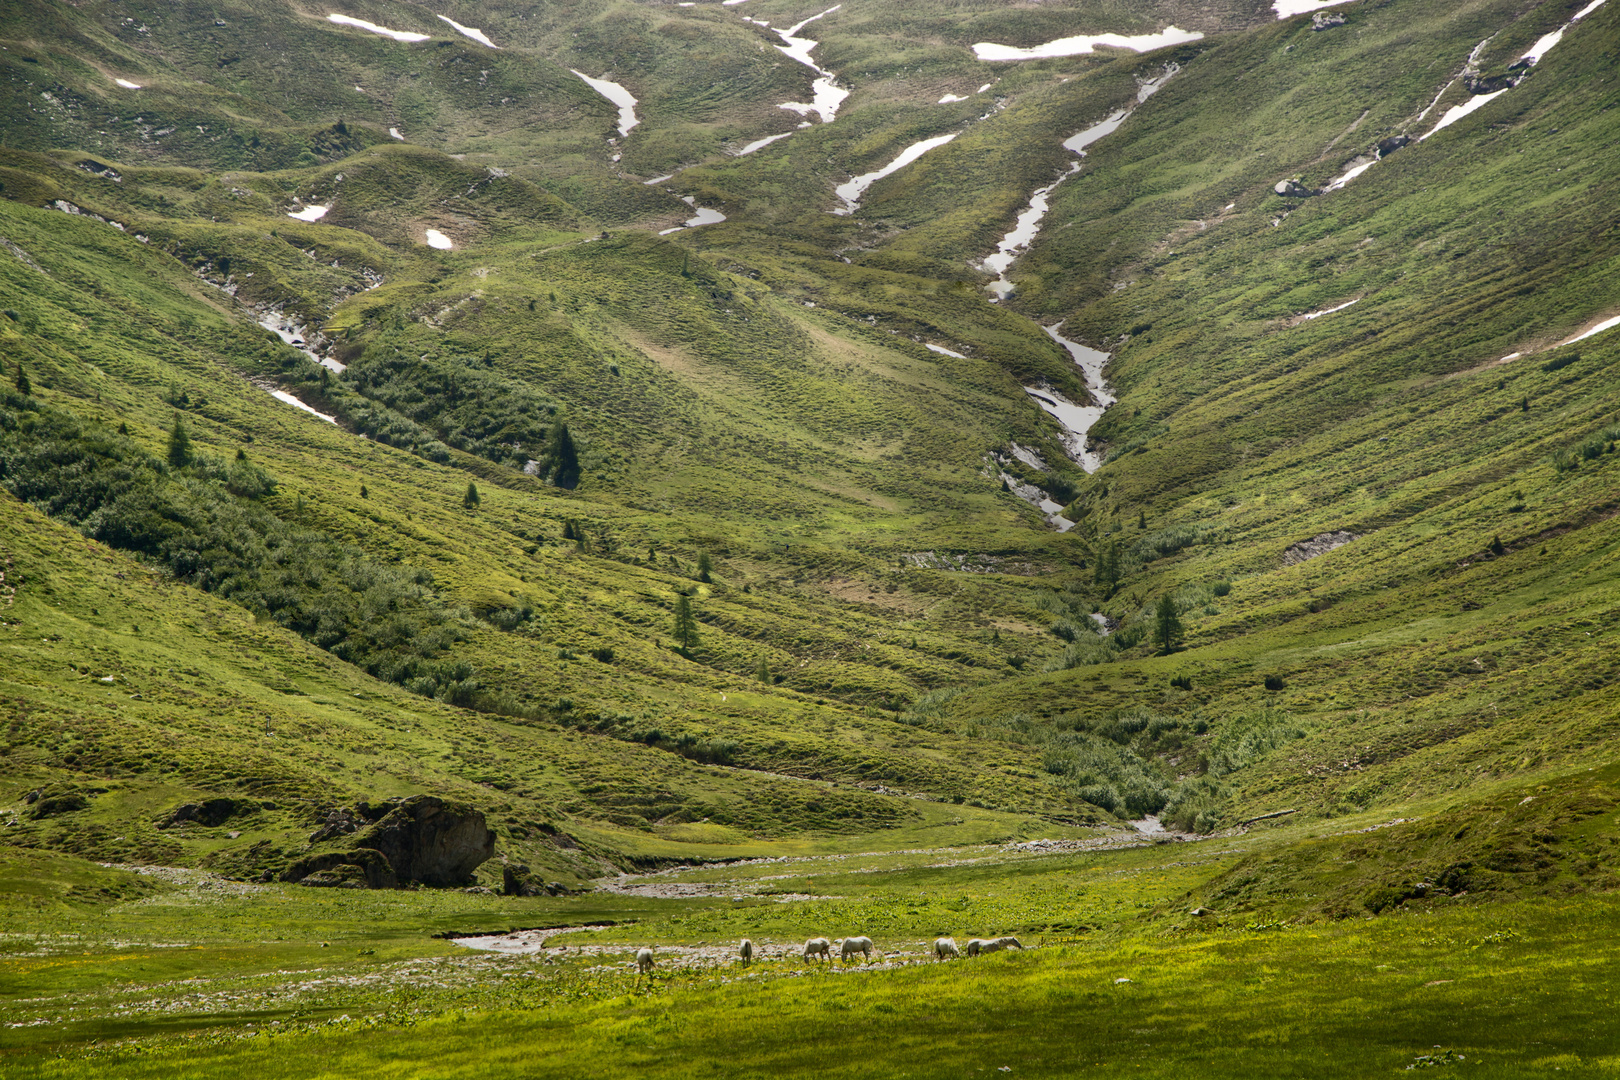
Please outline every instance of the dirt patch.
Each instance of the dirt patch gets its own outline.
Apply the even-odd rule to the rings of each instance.
[[[902,591],[888,592],[884,589],[855,579],[834,576],[823,587],[825,592],[836,599],[847,602],[866,604],[914,615],[922,612],[929,602]]]

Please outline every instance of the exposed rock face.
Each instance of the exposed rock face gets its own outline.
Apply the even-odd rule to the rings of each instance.
[[[382,888],[396,888],[401,882],[383,853],[367,848],[358,848],[348,851],[319,853],[293,863],[281,876],[282,880],[312,887]]]
[[[488,828],[482,813],[468,806],[425,795],[375,805],[361,804],[354,810],[333,810],[311,839],[313,843],[353,834],[352,849],[315,853],[293,863],[281,875],[281,880],[317,887],[392,888],[411,882],[433,885],[463,884],[469,880],[474,870],[494,854],[495,833]],[[362,832],[358,830],[367,821],[375,822]]]
[[[1380,141],[1377,145],[1377,153],[1380,158],[1384,157],[1406,146],[1412,141],[1409,135],[1399,134]]]
[[[1274,187],[1276,194],[1289,198],[1306,198],[1319,193],[1313,189],[1306,187],[1294,179],[1289,179],[1278,182]]]
[[[1346,24],[1346,18],[1342,14],[1323,12],[1315,12],[1312,17],[1312,32],[1319,32],[1327,29]]]
[[[1333,550],[1359,538],[1357,534],[1341,530],[1333,532],[1320,534],[1309,540],[1298,542],[1285,549],[1282,558],[1284,565],[1295,565]]]
[[[509,864],[503,867],[503,883],[502,894],[509,896],[526,896],[557,895],[565,890],[559,885],[547,885],[525,865]]]
[[[209,827],[214,827],[222,824],[231,817],[245,810],[255,809],[251,804],[243,804],[233,799],[221,797],[207,800],[201,803],[189,803],[176,808],[159,828],[167,828],[186,823],[194,823]]]
[[[405,800],[356,838],[356,846],[381,851],[399,879],[437,885],[459,884],[468,880],[476,868],[494,855],[495,833],[488,828],[483,814],[467,805],[447,802],[434,796],[418,795]]]

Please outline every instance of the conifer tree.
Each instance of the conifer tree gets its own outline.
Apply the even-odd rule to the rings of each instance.
[[[19,360],[15,385],[17,392],[22,395],[27,396],[31,395],[31,384],[28,378],[21,362]]]
[[[1162,654],[1169,655],[1182,637],[1183,629],[1175,601],[1168,593],[1159,599],[1155,612],[1155,639],[1158,643]]]
[[[697,566],[697,580],[704,583],[710,583],[712,579],[712,559],[706,550],[699,554]]]
[[[697,644],[698,638],[696,622],[689,597],[681,593],[677,598],[675,607],[672,634],[679,645],[684,649],[689,650]]]
[[[550,455],[553,481],[559,488],[572,489],[578,486],[581,472],[577,447],[566,424],[559,419],[552,429],[550,436]]]
[[[189,435],[181,416],[176,414],[169,436],[167,458],[171,467],[178,469],[190,464],[192,458]]]
[[[463,498],[463,503],[464,507],[470,510],[475,509],[481,504],[481,498],[477,489],[475,483],[469,482],[468,486]]]

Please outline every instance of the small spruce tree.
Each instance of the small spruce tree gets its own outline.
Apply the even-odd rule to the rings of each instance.
[[[698,639],[697,625],[692,609],[690,598],[683,593],[676,598],[672,634],[678,644],[685,650],[689,650],[696,646]]]
[[[1155,610],[1155,638],[1162,654],[1169,655],[1182,637],[1183,629],[1175,601],[1169,594],[1164,594],[1159,600]]]
[[[559,419],[550,433],[550,458],[552,466],[552,478],[556,486],[567,489],[576,488],[580,480],[581,470],[577,447],[566,424]]]
[[[364,499],[369,497],[368,487],[363,483],[360,487],[359,492],[360,497]]]
[[[757,680],[763,683],[769,683],[771,678],[766,658],[762,654],[759,658],[755,673]]]
[[[19,360],[17,368],[17,374],[15,382],[15,386],[18,393],[25,396],[31,395],[31,384],[28,378],[21,362]]]
[[[463,498],[463,506],[469,510],[477,508],[481,502],[481,498],[476,487],[475,483],[469,482]]]
[[[712,561],[708,552],[704,551],[699,554],[697,565],[697,580],[704,583],[710,583],[712,579]]]
[[[167,459],[171,467],[178,469],[187,466],[192,460],[189,435],[182,417],[177,413],[169,435]]]

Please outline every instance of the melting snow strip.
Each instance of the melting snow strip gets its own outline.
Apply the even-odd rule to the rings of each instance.
[[[338,422],[334,416],[321,413],[285,391],[275,390],[270,393],[274,398],[334,425]]]
[[[592,78],[575,69],[570,69],[572,73],[581,79],[619,108],[619,119],[618,132],[621,137],[628,136],[631,130],[640,124],[634,110],[637,100],[620,84],[608,80]]]
[[[314,205],[297,212],[288,212],[287,217],[306,222],[314,222],[325,216],[329,210],[329,206]]]
[[[443,15],[436,16],[451,26],[459,33],[491,49],[500,49],[487,36],[482,30],[465,26]]]
[[[1358,297],[1340,305],[1333,307],[1305,314],[1299,316],[1300,321],[1304,321],[1313,320],[1326,315],[1347,309],[1349,307],[1359,302],[1360,298]]]
[[[753,153],[779,140],[789,137],[794,132],[786,132],[765,137],[745,145],[735,156],[745,156]]]
[[[116,78],[115,83],[119,86],[128,89],[142,89],[141,85],[122,78]]]
[[[834,214],[848,216],[858,209],[860,196],[874,183],[896,172],[920,158],[930,150],[946,144],[953,140],[961,132],[951,132],[945,135],[917,142],[905,150],[885,167],[875,172],[860,175],[835,188],[835,192],[847,205],[833,210]]]
[[[990,62],[1056,58],[1094,53],[1097,45],[1143,52],[1202,39],[1204,35],[1200,32],[1182,30],[1172,25],[1157,34],[1123,35],[1108,33],[1097,35],[1081,35],[1059,39],[1029,49],[986,42],[975,43],[972,47],[978,60]]]
[[[1275,0],[1272,6],[1279,20],[1285,19],[1298,15],[1349,2],[1351,0]]]
[[[332,23],[353,27],[391,38],[396,41],[410,43],[429,40],[431,35],[413,32],[392,30],[368,21],[338,14],[329,14],[328,18]]]

